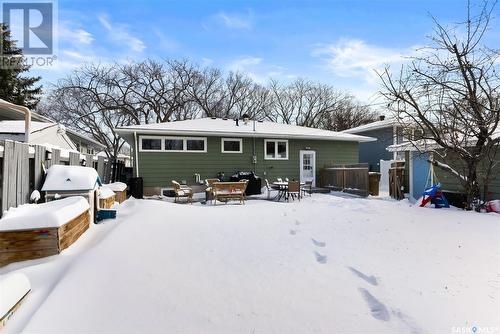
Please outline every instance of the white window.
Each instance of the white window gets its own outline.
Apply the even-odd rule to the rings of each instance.
[[[161,151],[162,147],[162,142],[161,138],[157,137],[141,137],[140,144],[140,150],[143,151]]]
[[[264,151],[265,149],[264,155],[266,160],[288,160],[288,140],[273,140],[266,139],[264,142]]]
[[[221,152],[224,153],[242,153],[242,139],[234,138],[222,138],[221,141]]]
[[[154,136],[141,136],[139,143],[139,151],[156,152],[178,152],[207,153],[207,137],[176,137]]]

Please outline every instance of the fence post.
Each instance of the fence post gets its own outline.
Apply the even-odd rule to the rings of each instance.
[[[53,149],[52,156],[52,161],[51,165],[56,165],[60,164],[60,153],[61,153],[59,149]]]
[[[76,152],[70,152],[69,155],[69,165],[76,166],[76,165],[80,165],[80,153]]]
[[[35,145],[34,148],[35,152],[34,157],[34,183],[33,185],[34,189],[39,190],[41,189],[42,184],[41,184],[43,177],[42,163],[45,161],[45,147],[37,145]]]
[[[104,178],[105,166],[105,157],[101,156],[98,156],[97,169],[98,174],[101,179],[102,182],[105,182]]]

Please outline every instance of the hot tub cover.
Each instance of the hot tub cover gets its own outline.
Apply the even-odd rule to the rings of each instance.
[[[85,191],[92,190],[101,185],[101,182],[97,172],[94,168],[89,167],[77,166],[53,165],[48,169],[45,181],[41,191]]]

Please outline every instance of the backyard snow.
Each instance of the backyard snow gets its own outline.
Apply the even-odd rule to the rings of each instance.
[[[6,326],[4,333],[180,333],[457,333],[460,329],[472,334],[472,327],[500,330],[500,215],[465,212],[453,209],[418,208],[407,203],[375,198],[366,199],[315,194],[298,202],[282,203],[260,200],[248,200],[246,205],[232,204],[225,205],[179,204],[155,200],[129,200],[118,206],[118,218],[93,226],[72,247],[53,257],[13,264],[0,269],[0,273],[24,272],[32,282],[32,293]]]

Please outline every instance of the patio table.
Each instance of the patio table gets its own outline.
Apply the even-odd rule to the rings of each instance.
[[[288,182],[273,182],[272,185],[272,187],[278,190],[278,194],[275,198],[276,201],[280,201],[282,198],[286,198],[286,196],[288,192]],[[300,183],[301,188],[304,184],[305,186],[305,182],[300,182]]]

